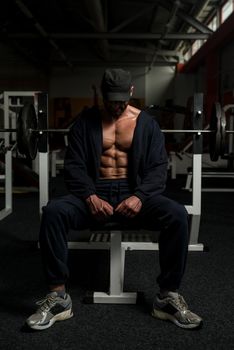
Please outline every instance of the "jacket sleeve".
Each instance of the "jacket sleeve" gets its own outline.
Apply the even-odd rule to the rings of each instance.
[[[144,149],[146,154],[142,155],[145,160],[143,162],[143,169],[141,169],[142,173],[141,177],[141,181],[135,189],[134,194],[141,199],[142,203],[148,197],[153,194],[159,194],[163,192],[166,186],[167,174],[168,162],[168,158],[165,146],[164,140],[164,136],[159,127],[156,121],[152,119],[152,123],[150,127],[150,131],[148,130],[147,136],[144,137],[146,143],[148,143],[147,147]]]
[[[69,191],[76,196],[80,198],[84,199],[91,195],[95,193],[95,186],[93,181],[91,177],[89,176],[87,168],[87,152],[86,137],[87,139],[86,130],[86,126],[84,122],[82,115],[78,120],[72,127],[68,135],[68,146],[65,157],[64,168],[64,172],[65,182]]]

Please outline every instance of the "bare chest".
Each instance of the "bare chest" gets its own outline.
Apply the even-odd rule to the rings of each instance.
[[[103,150],[107,150],[113,147],[123,151],[127,151],[131,146],[133,138],[134,132],[136,126],[136,122],[137,118],[135,117],[133,118],[128,118],[116,121],[117,122],[111,123],[107,123],[103,122]]]

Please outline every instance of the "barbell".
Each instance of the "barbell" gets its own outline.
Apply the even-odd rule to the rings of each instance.
[[[17,146],[19,153],[31,159],[35,159],[37,153],[39,137],[45,133],[65,133],[69,132],[69,129],[38,129],[38,122],[36,112],[33,104],[27,103],[20,109],[18,117],[16,128],[0,129],[0,132],[16,132],[17,136],[16,138],[17,142]],[[224,155],[225,151],[225,137],[227,133],[234,133],[234,130],[226,130],[226,116],[220,104],[217,101],[213,106],[211,116],[209,129],[200,129],[170,130],[162,130],[163,133],[187,133],[196,134],[199,136],[204,133],[209,133],[209,150],[211,161],[217,161],[219,157]],[[198,117],[203,113],[199,110],[197,113]]]

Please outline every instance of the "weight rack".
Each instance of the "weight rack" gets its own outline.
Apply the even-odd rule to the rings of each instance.
[[[1,177],[5,183],[5,207],[0,210],[0,220],[4,219],[7,216],[12,213],[13,208],[12,199],[12,150],[8,149],[10,137],[7,131],[4,135],[4,144],[7,150],[5,154],[5,175]],[[34,99],[34,103],[35,109],[37,106],[37,94],[40,92],[32,91],[5,91],[0,94],[0,99],[4,102],[2,103],[3,107],[4,123],[4,128],[7,129],[12,126],[9,125],[10,121],[9,119],[10,109],[11,106],[18,107],[23,107],[20,101],[20,97],[31,97]],[[16,98],[16,103],[10,103],[10,98]]]

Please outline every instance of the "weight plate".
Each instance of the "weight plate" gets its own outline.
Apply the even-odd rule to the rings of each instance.
[[[222,115],[222,109],[220,104],[216,102],[213,106],[212,109],[211,117],[210,122],[210,129],[212,132],[210,133],[209,142],[209,147],[210,159],[213,161],[217,161],[222,152],[222,132],[221,121],[223,116]]]
[[[26,103],[20,110],[17,120],[17,145],[19,153],[26,156],[26,157],[31,159],[35,159],[37,152],[37,141],[38,143],[37,135],[36,133],[31,131],[31,129],[36,130],[37,130],[37,118],[35,109],[33,105],[29,103]]]

